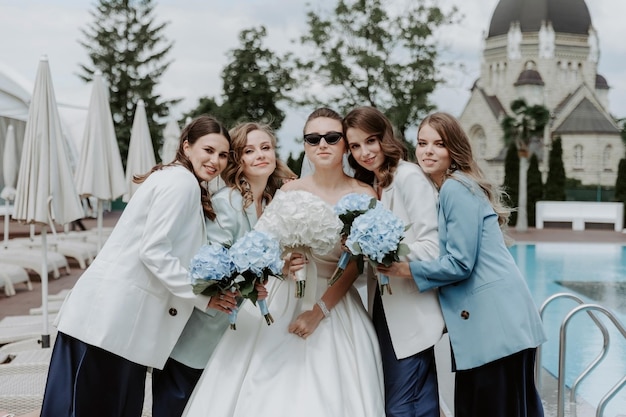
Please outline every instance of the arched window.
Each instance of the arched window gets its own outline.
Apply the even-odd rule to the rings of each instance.
[[[487,139],[484,130],[481,126],[475,125],[470,129],[470,133],[469,135],[473,150],[476,159],[485,159],[487,156]]]
[[[574,168],[581,169],[583,168],[583,149],[582,145],[575,145],[574,148]]]

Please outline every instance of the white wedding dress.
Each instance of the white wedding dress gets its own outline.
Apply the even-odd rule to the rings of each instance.
[[[343,299],[332,309],[330,317],[323,319],[317,329],[306,340],[288,332],[288,326],[303,310],[303,299],[294,298],[295,282],[291,279],[279,280],[273,277],[268,284],[268,307],[276,322],[268,326],[256,306],[246,301],[238,313],[237,330],[228,330],[217,347],[190,399],[183,415],[189,417],[377,417],[384,416],[384,395],[382,365],[376,334],[356,289],[352,287]],[[317,270],[317,282],[306,282],[306,292],[316,290],[315,301],[323,294],[339,257],[340,249],[338,245],[330,255],[323,257],[313,256],[310,262]]]

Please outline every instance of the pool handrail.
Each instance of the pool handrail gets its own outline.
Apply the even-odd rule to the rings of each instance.
[[[565,368],[566,337],[567,327],[572,317],[581,311],[586,311],[591,317],[592,313],[590,310],[596,310],[601,312],[610,319],[626,340],[626,328],[614,314],[603,306],[596,304],[583,304],[576,307],[569,312],[564,319],[560,331],[559,369],[559,375],[558,400],[557,417],[564,417],[565,387]],[[596,417],[602,417],[604,409],[607,403],[626,383],[626,375],[618,383],[614,385],[600,401],[596,410]],[[603,349],[603,358],[606,353],[609,339],[607,334],[605,338],[605,345]],[[576,399],[573,395],[575,388],[571,387],[572,395],[569,400]],[[580,382],[582,376],[576,381]],[[591,369],[588,368],[584,371],[586,372]],[[597,365],[595,360],[593,366]]]
[[[585,301],[576,295],[571,293],[558,293],[551,296],[545,300],[539,309],[539,313],[543,322],[543,314],[548,305],[555,300],[561,298],[568,298],[574,300],[580,305],[585,304]],[[541,391],[541,382],[540,373],[541,369],[542,349],[541,345],[537,347],[536,353],[535,374],[535,381],[538,391]],[[599,328],[603,335],[605,349],[608,344],[608,340],[609,336],[608,331],[604,325],[592,312],[588,312],[589,315]],[[576,382],[572,386],[574,392],[578,383],[591,369],[594,366],[601,360],[601,355],[593,361],[589,367],[582,372]]]
[[[603,347],[599,354],[579,375],[570,388],[570,404],[575,404],[576,394],[579,385],[582,381],[604,358],[608,352],[608,347],[610,343],[609,333],[606,327],[595,315],[592,311],[587,311],[590,317],[596,324],[603,336]],[[566,348],[564,340],[560,339],[559,345],[558,394],[557,417],[563,417],[564,409],[565,383],[565,360]],[[540,315],[543,321],[543,314],[547,306],[556,299],[561,298],[568,298],[574,300],[580,305],[585,305],[585,301],[576,295],[571,293],[558,293],[553,295],[544,301],[539,310]],[[535,381],[538,391],[541,392],[541,380],[540,376],[541,366],[541,346],[539,346],[536,353],[535,374]],[[561,326],[561,332],[563,332],[563,323]],[[563,365],[561,365],[561,357],[563,361]],[[561,401],[561,395],[564,397]],[[575,416],[575,407],[573,414]],[[561,378],[561,371],[563,376]]]

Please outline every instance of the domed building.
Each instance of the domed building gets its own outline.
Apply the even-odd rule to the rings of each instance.
[[[509,106],[516,99],[523,98],[528,105],[544,105],[551,113],[551,120],[544,136],[537,146],[531,148],[537,155],[546,179],[548,154],[552,138],[561,137],[566,176],[588,184],[615,185],[619,161],[624,155],[624,146],[620,138],[620,130],[608,109],[608,82],[597,70],[600,53],[597,33],[584,0],[500,0],[494,11],[485,40],[480,75],[472,88],[470,98],[459,119],[471,140],[475,155],[486,175],[502,184],[504,177],[504,158],[506,151],[500,122],[505,115],[513,115]]]

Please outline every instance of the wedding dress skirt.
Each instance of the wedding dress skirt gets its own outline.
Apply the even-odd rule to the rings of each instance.
[[[240,309],[236,324],[237,330],[227,330],[215,351],[193,393],[183,416],[190,417],[308,417],[384,417],[384,392],[381,359],[376,334],[356,289],[352,287],[343,299],[333,308],[329,317],[322,320],[313,333],[306,340],[288,332],[288,327],[303,310],[309,309],[302,298],[295,298],[295,281],[289,277],[281,281],[271,276],[268,286],[268,308],[276,322],[268,326],[256,306],[247,300]],[[335,268],[340,251],[338,246],[333,253],[324,257],[311,257],[309,265],[317,269],[317,280],[307,280],[305,292],[315,291],[315,301],[327,290],[328,280]]]

